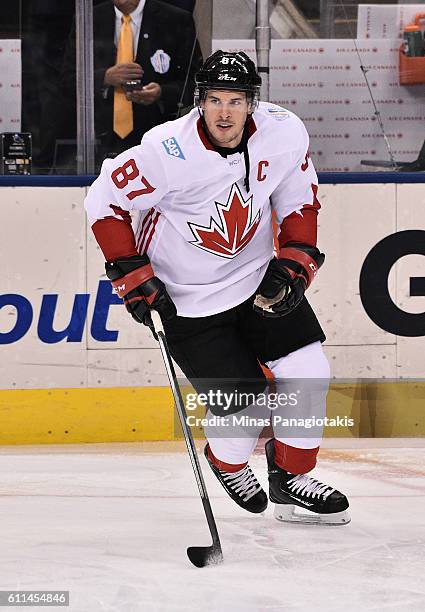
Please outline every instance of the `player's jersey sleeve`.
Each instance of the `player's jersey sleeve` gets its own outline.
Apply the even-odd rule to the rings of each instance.
[[[166,174],[152,144],[144,139],[141,145],[131,148],[113,159],[105,160],[102,166],[101,173],[91,187],[85,200],[85,206],[90,224],[96,239],[107,261],[111,261],[120,257],[127,257],[137,254],[131,216],[131,210],[145,211],[156,206],[164,206],[163,198],[168,190]]]
[[[159,203],[168,189],[166,174],[159,158],[155,151],[153,146],[148,140],[144,140],[141,145],[129,149],[113,159],[107,159],[103,163],[100,175],[92,185],[85,200],[85,206],[90,224],[91,226],[98,220],[113,216],[120,218],[119,210],[130,212],[134,209],[143,211],[151,208]]]
[[[285,173],[284,177],[271,196],[271,205],[276,214],[276,220],[279,226],[285,218],[295,211],[299,211],[305,205],[314,205],[315,199],[315,187],[317,191],[318,179],[312,162],[308,155],[309,139],[307,132],[302,121],[297,118],[297,128],[294,135],[298,146],[290,153],[290,157],[282,160],[282,167],[289,163],[290,169]]]

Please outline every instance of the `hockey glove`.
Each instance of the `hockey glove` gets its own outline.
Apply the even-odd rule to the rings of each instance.
[[[164,283],[155,276],[147,255],[138,255],[105,263],[106,274],[111,281],[115,292],[122,298],[128,311],[135,320],[148,326],[154,331],[152,321],[149,313],[151,309],[157,310],[163,320],[171,320],[177,313],[176,308],[165,287]]]
[[[300,243],[291,242],[280,249],[279,256],[270,262],[265,275],[258,289],[253,308],[256,312],[266,317],[275,318],[283,316],[295,309],[303,299],[305,291],[308,288],[325,259],[325,255],[315,247]]]

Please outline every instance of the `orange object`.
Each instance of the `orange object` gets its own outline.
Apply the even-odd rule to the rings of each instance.
[[[404,44],[400,47],[399,54],[399,79],[400,85],[425,84],[425,57],[407,57],[403,51]]]
[[[425,13],[420,13],[415,16],[414,24],[420,27],[421,30],[425,30]]]
[[[420,29],[418,25],[414,24],[408,24],[404,29],[405,32],[418,31]]]
[[[404,42],[399,49],[399,81],[400,85],[404,85],[425,84],[425,56],[408,57],[404,52],[405,44]],[[425,13],[420,13],[415,16],[414,23],[407,25],[404,29],[405,32],[410,32],[425,31]]]

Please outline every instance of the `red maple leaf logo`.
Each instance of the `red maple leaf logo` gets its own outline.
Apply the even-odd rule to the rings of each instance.
[[[252,207],[253,196],[252,195],[245,201],[236,183],[232,187],[226,204],[215,202],[219,220],[218,223],[212,216],[207,227],[187,222],[195,238],[190,243],[213,254],[230,259],[239,254],[247,245],[254,235],[261,219],[261,211],[252,219],[253,212]]]

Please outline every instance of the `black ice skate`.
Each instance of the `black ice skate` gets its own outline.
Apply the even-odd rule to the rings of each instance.
[[[208,454],[209,445],[207,444],[204,450],[205,456],[212,470],[228,494],[239,506],[248,511],[254,513],[261,513],[267,508],[268,502],[267,496],[248,464],[238,472],[228,472],[218,469],[210,460]]]
[[[276,465],[274,460],[275,456],[274,439],[266,443],[265,448],[268,465],[269,483],[269,499],[276,504],[274,514],[275,518],[282,521],[330,525],[341,525],[349,523],[351,519],[346,511],[349,506],[346,496],[335,489],[312,478],[305,474],[293,475]],[[296,511],[296,507],[303,508],[304,512]]]

